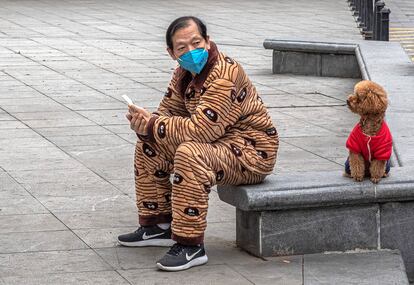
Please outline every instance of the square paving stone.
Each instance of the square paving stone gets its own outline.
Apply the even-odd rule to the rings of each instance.
[[[26,232],[38,232],[54,230],[63,230],[67,229],[57,218],[50,214],[29,214],[25,215],[8,215],[0,216],[0,224],[2,225],[0,228],[0,233]]]
[[[86,244],[70,231],[66,230],[59,231],[26,232],[12,233],[0,234],[0,253],[36,252],[41,251],[72,250],[75,249],[83,249],[88,248]]]
[[[55,215],[68,227],[73,230],[78,229],[97,229],[102,228],[125,227],[131,227],[138,225],[138,216],[136,211],[107,212],[105,211],[96,211],[94,212],[56,212]]]
[[[10,215],[27,214],[31,214],[48,213],[47,209],[38,201],[34,198],[27,192],[23,190],[24,191],[12,191],[14,192],[8,191],[0,191],[0,215]]]
[[[46,196],[57,197],[64,197],[83,196],[87,195],[94,196],[105,195],[112,196],[119,195],[120,191],[108,182],[97,176],[96,179],[85,178],[76,180],[74,179],[62,179],[62,181],[56,182],[29,182],[22,184],[26,190],[33,194],[36,197],[42,196],[44,199]]]
[[[123,285],[131,284],[128,282],[115,271],[99,271],[97,272],[87,272],[65,273],[54,273],[35,276],[18,276],[2,277],[3,283],[11,285],[18,285],[22,284],[31,285],[48,284],[71,285],[93,285],[97,284],[104,285],[112,285],[116,284]]]
[[[70,251],[32,252],[26,253],[0,254],[0,276],[4,277],[13,276],[31,276],[48,274],[53,273],[65,273],[76,272],[99,271],[113,269],[106,263],[92,250],[72,250]]]
[[[352,253],[342,253],[304,255],[304,284],[308,285],[317,284],[336,284],[339,279],[341,284],[361,284],[365,285],[408,284],[407,278],[404,273],[402,260],[398,252],[388,251],[382,252]]]
[[[136,209],[135,202],[126,195],[121,193],[115,195],[105,196],[101,195],[89,196],[63,196],[59,197],[47,196],[38,196],[37,199],[48,209],[53,212],[85,212],[92,211],[90,212],[99,211],[116,212],[123,211],[127,212],[128,211],[132,212]]]
[[[287,256],[289,257],[277,258],[271,258],[267,261],[253,266],[251,264],[235,265],[230,266],[251,282],[255,284],[266,284],[270,285],[274,284],[293,285],[302,285],[302,256]]]

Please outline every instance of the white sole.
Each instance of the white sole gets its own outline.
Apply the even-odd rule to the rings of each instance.
[[[202,265],[207,263],[208,262],[208,258],[207,255],[205,255],[200,257],[199,257],[192,260],[184,265],[172,267],[164,266],[162,264],[158,263],[156,264],[159,269],[166,271],[179,271],[188,269],[192,267]]]
[[[150,240],[146,240],[134,242],[123,242],[119,240],[118,241],[121,245],[129,247],[141,247],[152,246],[165,247],[169,247],[173,246],[176,242],[171,239],[148,239]]]

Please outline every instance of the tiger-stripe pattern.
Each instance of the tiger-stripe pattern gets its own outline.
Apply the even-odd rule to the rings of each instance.
[[[222,183],[236,185],[257,183],[263,180],[265,176],[271,173],[276,161],[279,142],[278,134],[264,105],[255,88],[242,68],[235,60],[218,51],[215,45],[212,41],[208,61],[201,73],[192,78],[190,73],[179,67],[175,70],[166,93],[157,110],[147,124],[148,135],[145,140],[137,143],[135,163],[137,203],[141,225],[148,225],[171,219],[171,211],[173,239],[184,244],[196,244],[202,242],[206,223],[209,190],[213,185]],[[168,173],[174,173],[173,185],[170,185]],[[168,197],[169,189],[173,190],[172,195]]]

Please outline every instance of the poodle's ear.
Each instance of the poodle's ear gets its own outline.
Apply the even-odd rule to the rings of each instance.
[[[377,97],[378,105],[377,103],[378,109],[378,113],[385,113],[386,110],[388,106],[388,100],[385,91],[383,92],[385,93],[377,93]]]
[[[387,97],[385,91],[381,88],[372,88],[368,89],[366,94],[365,99],[361,107],[363,109],[363,113],[374,114],[380,114],[385,113],[386,109],[387,109],[388,103]]]

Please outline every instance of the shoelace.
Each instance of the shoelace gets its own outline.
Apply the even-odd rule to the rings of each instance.
[[[184,246],[180,244],[177,243],[173,245],[167,253],[169,255],[177,256],[181,253],[184,248]]]

